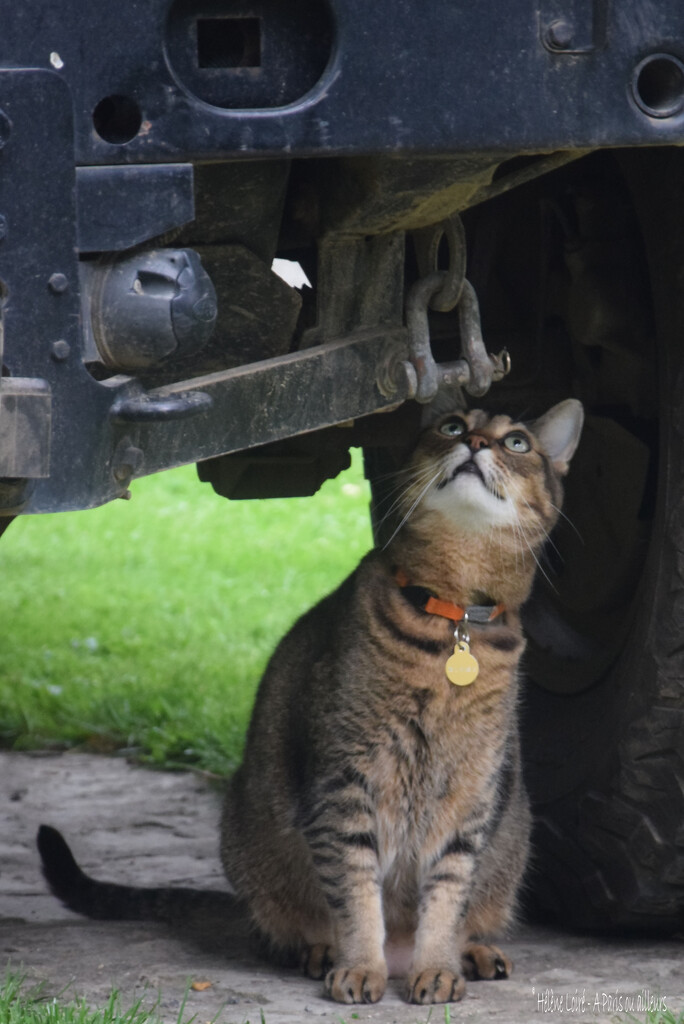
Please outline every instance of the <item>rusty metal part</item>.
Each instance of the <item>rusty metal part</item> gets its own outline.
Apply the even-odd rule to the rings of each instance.
[[[406,303],[406,318],[409,337],[409,358],[416,377],[415,391],[412,395],[418,402],[427,403],[434,398],[441,384],[462,386],[472,397],[480,397],[486,393],[493,382],[500,380],[510,371],[510,356],[505,349],[497,355],[491,355],[486,351],[482,337],[477,297],[469,282],[464,280],[458,309],[462,356],[454,362],[438,365],[433,356],[430,341],[428,310],[433,296],[441,292],[446,274],[438,271],[418,280],[411,288]],[[410,380],[410,371],[405,370]]]
[[[406,320],[409,337],[409,360],[416,372],[416,389],[414,397],[418,402],[427,403],[436,395],[440,380],[440,371],[432,355],[428,317],[428,308],[431,298],[441,289],[445,275],[444,272],[434,272],[415,282],[409,292],[406,302]]]
[[[414,242],[419,272],[422,278],[442,269],[445,273],[441,288],[428,300],[430,308],[439,312],[450,312],[460,301],[465,279],[466,267],[466,245],[465,232],[461,219],[456,213],[437,224],[426,229],[414,232]],[[448,252],[448,268],[440,267],[440,251],[445,240]]]

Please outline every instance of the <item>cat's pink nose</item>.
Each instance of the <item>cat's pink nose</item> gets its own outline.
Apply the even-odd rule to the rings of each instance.
[[[469,446],[473,451],[477,451],[488,446],[488,439],[481,435],[472,433],[467,436],[466,441]]]

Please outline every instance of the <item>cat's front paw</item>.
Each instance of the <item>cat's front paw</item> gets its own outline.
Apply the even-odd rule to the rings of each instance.
[[[326,994],[336,1001],[344,1003],[376,1003],[382,996],[386,987],[387,975],[386,970],[369,967],[360,966],[352,968],[338,968],[330,971],[325,980],[325,988]]]
[[[513,967],[511,960],[496,946],[473,942],[466,946],[462,955],[462,967],[467,980],[498,980],[510,977]]]
[[[422,1004],[443,1003],[459,1001],[464,995],[466,983],[462,975],[453,972],[448,969],[431,968],[411,974],[408,978],[407,1002]]]

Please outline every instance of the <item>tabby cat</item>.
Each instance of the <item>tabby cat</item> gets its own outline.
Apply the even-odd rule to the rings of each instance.
[[[340,1003],[375,1002],[383,995],[389,973],[406,975],[406,1000],[421,1004],[459,1000],[469,979],[508,977],[512,963],[491,941],[511,922],[528,853],[530,814],[521,779],[517,718],[517,668],[524,646],[518,611],[529,594],[540,551],[558,516],[562,497],[561,479],[576,448],[584,418],[579,401],[566,400],[529,425],[477,410],[444,414],[423,432],[408,466],[397,476],[396,528],[388,544],[369,553],[344,583],[296,623],[274,652],[258,691],[242,764],[228,785],[221,828],[221,855],[227,878],[247,905],[253,925],[274,953],[296,952],[310,977],[324,979],[325,991]],[[42,849],[48,881],[67,905],[90,912],[70,889],[101,884],[59,869],[54,830],[43,829]]]

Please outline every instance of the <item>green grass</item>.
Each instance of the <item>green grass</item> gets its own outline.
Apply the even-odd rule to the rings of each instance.
[[[684,1024],[684,1009],[678,1012],[668,1009],[654,1009],[643,1017],[639,1017],[629,1014],[625,1020],[631,1024]]]
[[[120,994],[114,989],[103,1008],[92,1008],[82,999],[61,999],[63,992],[56,997],[46,997],[43,993],[43,983],[33,988],[27,987],[25,978],[17,972],[7,971],[4,982],[0,982],[0,1024],[162,1024],[158,1013],[159,999],[150,1007],[145,1005],[144,999],[137,999],[127,1010],[123,1007]],[[197,1014],[189,1015],[187,1000],[189,989],[188,985],[176,1017],[176,1024],[196,1024],[205,1019]],[[270,1024],[271,1016],[265,1014],[263,1009],[259,1008],[240,1020],[239,1024]],[[360,1019],[360,1014],[352,1010],[346,1016],[336,1015],[338,1024],[343,1024]],[[235,1020],[226,1018],[225,1011],[219,1011],[215,1018],[205,1024],[216,1024],[220,1021],[226,1024],[238,1024]],[[440,1008],[434,1024],[443,1016],[444,1024],[450,1024],[452,1019],[448,1005]],[[431,1024],[435,1007],[431,1007],[426,1018],[417,1019],[415,1024]]]
[[[351,470],[325,485],[315,498],[242,502],[227,502],[197,480],[193,466],[136,481],[131,502],[118,501],[92,511],[19,518],[0,541],[0,622],[0,745],[14,749],[75,746],[106,752],[122,747],[159,766],[194,766],[223,775],[238,761],[256,686],[271,650],[298,615],[341,581],[371,544],[367,492],[358,457]]]
[[[119,994],[114,990],[103,1008],[90,1008],[83,999],[61,1000],[62,992],[56,997],[46,997],[43,993],[43,984],[28,988],[25,979],[19,974],[9,970],[0,989],[0,1024],[159,1024],[160,1019],[156,1011],[156,1006],[146,1007],[140,999],[135,1001],[130,1008],[124,1009]],[[191,1024],[192,1018],[185,1018],[185,999],[178,1014],[177,1024]]]

